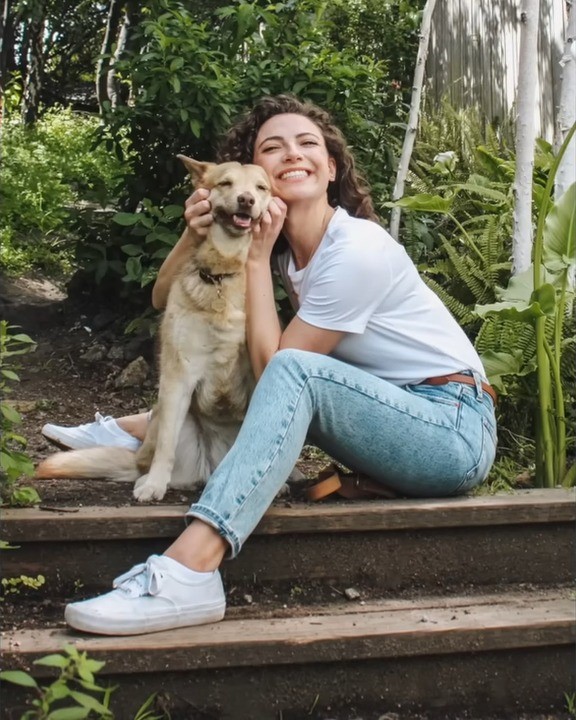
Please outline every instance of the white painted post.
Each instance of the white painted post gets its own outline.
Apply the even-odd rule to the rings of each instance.
[[[540,0],[522,0],[520,19],[521,25],[516,108],[516,170],[513,190],[515,199],[513,241],[513,273],[518,274],[529,268],[531,261],[533,230],[532,225],[532,186],[535,140],[535,121],[536,91],[538,75],[538,28],[540,5]]]

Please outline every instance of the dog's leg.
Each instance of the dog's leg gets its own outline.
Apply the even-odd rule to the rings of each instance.
[[[166,373],[161,373],[159,392],[159,400],[157,410],[157,437],[153,461],[148,474],[141,477],[134,488],[134,497],[141,502],[153,500],[161,500],[165,495],[171,476],[174,465],[176,446],[185,417],[188,412],[193,391],[201,375],[197,362],[194,369],[182,362],[173,363],[168,377],[163,377]]]
[[[188,413],[184,422],[177,445],[176,457],[169,487],[189,491],[193,491],[203,486],[210,475],[212,470],[209,455],[209,451],[211,444],[209,436],[204,433],[201,422],[193,413]]]
[[[157,440],[158,428],[158,420],[157,409],[155,408],[148,426],[146,434],[143,442],[136,454],[136,463],[141,474],[147,473],[150,469],[153,459]]]

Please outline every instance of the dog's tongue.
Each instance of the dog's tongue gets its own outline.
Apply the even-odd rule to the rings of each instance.
[[[235,226],[243,228],[249,228],[251,224],[251,218],[247,215],[243,215],[233,214],[233,221]]]

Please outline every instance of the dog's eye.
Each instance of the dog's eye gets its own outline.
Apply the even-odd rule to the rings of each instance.
[[[265,185],[261,184],[257,186],[257,189],[264,192],[268,191],[269,188]]]
[[[216,185],[219,187],[230,187],[232,186],[232,182],[229,180],[223,180]]]

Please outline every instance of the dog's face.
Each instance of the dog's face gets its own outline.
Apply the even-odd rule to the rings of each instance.
[[[215,222],[224,227],[229,234],[239,236],[249,233],[267,208],[271,197],[271,186],[266,172],[260,166],[248,164],[244,165],[237,162],[228,162],[220,164],[199,162],[182,155],[178,155],[190,173],[194,187],[202,187],[211,191],[209,197]]]

